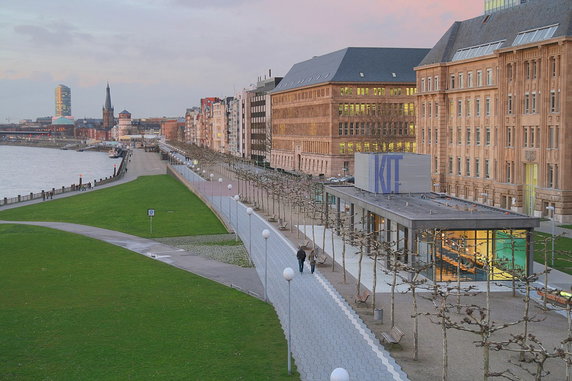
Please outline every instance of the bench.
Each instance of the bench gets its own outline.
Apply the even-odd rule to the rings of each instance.
[[[382,336],[385,342],[389,343],[390,344],[399,344],[400,341],[404,335],[404,333],[396,326],[395,326],[391,328],[390,332],[382,332]]]
[[[287,230],[288,228],[288,222],[284,221],[283,221],[280,219],[278,220],[279,230]]]
[[[370,295],[370,293],[367,289],[360,295],[361,294],[356,294],[354,298],[355,303],[363,303],[365,304],[368,299]]]
[[[272,215],[274,216],[267,217],[269,218],[267,220],[270,222],[277,222],[276,216]]]

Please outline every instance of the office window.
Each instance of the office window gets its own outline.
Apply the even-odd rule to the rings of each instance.
[[[485,178],[490,178],[490,164],[489,159],[485,159],[485,169],[484,167],[485,173]]]
[[[437,144],[438,144],[438,131],[440,131],[436,128],[434,131],[434,143]]]
[[[537,139],[536,138],[536,133],[535,133],[537,129],[534,127],[530,127],[530,136],[529,145],[531,148],[535,148]]]
[[[422,129],[421,132],[421,143],[424,144],[425,142],[425,129]]]
[[[558,94],[555,90],[551,90],[550,93],[549,105],[550,111],[551,113],[555,113],[559,111],[558,108],[558,103],[559,99],[558,98]]]
[[[474,163],[474,176],[476,177],[480,177],[480,160],[479,158],[475,158]]]
[[[548,131],[549,136],[548,137],[548,148],[551,149],[557,149],[559,146],[559,127],[557,126],[549,126]]]
[[[458,76],[458,87],[462,89],[463,87],[464,89],[464,75],[463,73],[459,73]]]
[[[462,100],[458,99],[460,100],[457,100],[457,117],[461,117],[462,115]]]
[[[506,146],[508,147],[512,147],[513,145],[513,131],[512,127],[506,127]]]
[[[550,188],[557,189],[558,187],[558,165],[556,164],[547,164],[547,187]]]
[[[467,73],[467,86],[468,88],[472,88],[473,86],[473,73],[472,71]]]
[[[434,161],[433,164],[434,168],[434,172],[437,173],[438,171],[438,159],[435,155],[434,157]]]
[[[465,144],[468,145],[472,144],[471,143],[471,129],[472,128],[468,127],[466,129],[466,140]]]
[[[453,144],[453,129],[451,126],[449,129],[449,144]]]
[[[462,144],[462,132],[461,127],[457,127],[457,144],[460,145]]]
[[[532,79],[536,79],[537,77],[537,67],[539,64],[539,62],[535,60],[536,61],[532,61],[532,69],[531,67],[532,74],[531,72]]]
[[[486,77],[487,85],[489,86],[493,85],[493,71],[490,67],[488,70],[487,68]]]
[[[454,115],[454,102],[455,101],[451,100],[449,102],[449,116],[451,119]]]
[[[486,97],[485,102],[485,114],[486,116],[490,116],[491,112],[491,110],[490,97]]]
[[[475,143],[476,145],[480,145],[481,143],[481,131],[480,127],[476,127],[475,130]]]
[[[550,72],[552,77],[556,77],[557,75],[557,71],[558,67],[557,58],[555,57],[551,57],[550,60]]]
[[[439,91],[439,78],[440,77],[436,76],[434,78],[434,89],[435,91]]]
[[[480,98],[476,98],[475,101],[475,116],[479,117],[481,114],[481,107]]]
[[[507,183],[511,183],[512,181],[511,173],[512,174],[511,162],[506,162],[505,165],[505,169],[506,181]]]
[[[491,140],[491,131],[490,127],[486,127],[485,132],[485,145],[490,146]]]
[[[432,90],[432,79],[433,78],[429,77],[427,79],[427,91],[431,92]]]
[[[432,116],[432,103],[430,103],[432,102],[428,103],[427,112],[428,118],[431,118]]]
[[[524,97],[524,105],[523,110],[524,108],[524,114],[528,114],[530,111],[530,96],[527,92]]]
[[[439,105],[436,101],[434,105],[435,107],[435,112],[434,114],[437,119],[439,116]]]
[[[427,132],[427,136],[428,144],[430,145],[432,141],[432,130],[430,129],[429,128]]]
[[[453,174],[453,157],[448,157],[448,174]]]
[[[472,105],[471,104],[471,99],[467,99],[466,102],[465,109],[467,118],[471,116]]]
[[[457,175],[460,176],[461,176],[462,172],[461,162],[461,158],[459,157],[457,157]]]
[[[338,134],[340,137],[343,133],[343,124],[341,121],[339,124]]]
[[[426,104],[424,103],[422,103],[421,108],[421,117],[425,117],[426,115]]]
[[[421,91],[424,92],[426,91],[426,82],[425,78],[422,78],[421,81]]]
[[[528,131],[529,131],[528,127],[523,127],[523,147],[528,147]]]
[[[509,115],[513,113],[513,98],[512,94],[509,94],[507,98],[507,114],[509,114]]]
[[[465,176],[470,176],[470,158],[466,158],[465,161]]]
[[[530,108],[531,113],[535,114],[537,112],[536,107],[537,109],[536,97],[537,99],[537,95],[534,91],[531,95]]]
[[[507,80],[508,82],[512,82],[513,74],[513,67],[512,63],[508,63],[506,69],[506,74]]]
[[[476,77],[477,83],[477,87],[481,87],[483,85],[482,80],[482,71],[480,70],[479,69],[476,73],[477,79]]]
[[[450,89],[455,89],[455,75],[451,75],[450,80]]]
[[[529,61],[525,61],[524,64],[524,73],[525,79],[530,79],[530,63]]]

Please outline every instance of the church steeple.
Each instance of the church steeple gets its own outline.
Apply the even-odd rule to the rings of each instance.
[[[111,100],[109,83],[107,83],[106,93],[106,97],[104,109],[108,110],[112,108],[111,104]]]
[[[114,117],[114,108],[112,107],[111,100],[109,83],[107,83],[106,92],[106,97],[105,104],[102,111],[103,113],[103,128],[106,129],[111,129],[114,125],[115,122]]]

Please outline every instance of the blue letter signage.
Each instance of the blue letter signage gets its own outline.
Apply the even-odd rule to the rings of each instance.
[[[403,159],[403,155],[399,155],[376,155],[374,168],[375,172],[374,180],[375,184],[374,188],[376,193],[399,193],[399,161]]]

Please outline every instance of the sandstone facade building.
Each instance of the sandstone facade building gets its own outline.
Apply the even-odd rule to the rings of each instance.
[[[572,116],[572,3],[568,0],[528,0],[527,2],[461,22],[455,22],[417,67],[417,124],[418,128],[417,143],[419,153],[431,154],[434,190],[446,192],[454,196],[536,216],[554,216],[560,222],[572,223],[572,135],[570,128]]]
[[[338,174],[352,174],[354,169],[354,152],[370,152],[415,151],[415,73],[413,69],[430,50],[427,49],[389,48],[355,48],[351,47],[295,64],[271,93],[272,105],[272,136],[271,167],[317,175],[334,176]]]

